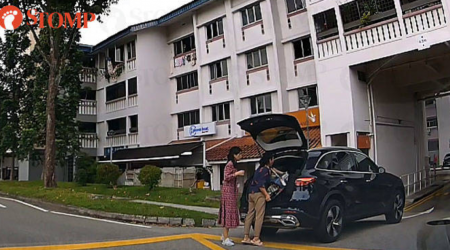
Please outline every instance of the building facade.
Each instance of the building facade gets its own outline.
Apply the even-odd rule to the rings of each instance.
[[[106,162],[113,151],[113,161],[128,171],[152,162],[166,167],[207,166],[213,189],[220,189],[221,175],[229,148],[234,145],[241,146],[245,152],[240,168],[248,170],[247,175],[252,173],[262,152],[238,126],[237,122],[252,116],[270,113],[286,113],[297,117],[303,128],[310,131],[311,147],[326,146],[346,146],[358,148],[371,156],[377,163],[396,175],[404,175],[425,168],[427,164],[428,147],[425,105],[426,100],[448,94],[450,74],[445,69],[450,62],[449,2],[437,0],[341,0],[195,0],[158,19],[131,26],[92,47],[90,53],[95,63],[86,70],[85,82],[91,87],[80,104],[80,117],[85,122],[81,142],[86,151]],[[180,144],[198,142],[197,148],[182,153]],[[201,157],[200,161],[187,159],[188,155]]]

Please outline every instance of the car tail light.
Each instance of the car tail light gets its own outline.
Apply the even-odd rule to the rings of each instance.
[[[296,179],[295,184],[298,187],[304,187],[314,183],[316,180],[317,179],[313,177],[310,177],[306,178],[300,178]]]

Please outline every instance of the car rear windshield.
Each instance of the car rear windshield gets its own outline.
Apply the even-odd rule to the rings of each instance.
[[[308,158],[306,164],[306,169],[313,169],[316,165],[318,161],[323,153],[324,152],[318,151],[311,151],[309,152],[308,153]]]
[[[288,127],[277,127],[275,128],[267,129],[261,132],[258,136],[261,141],[266,144],[273,144],[286,141],[291,141],[291,140],[296,142],[300,141],[301,143],[301,140],[296,130],[292,128]]]

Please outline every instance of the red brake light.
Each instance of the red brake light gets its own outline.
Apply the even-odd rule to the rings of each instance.
[[[314,183],[316,180],[316,178],[312,177],[308,177],[310,178],[300,178],[296,179],[295,184],[298,187],[302,187],[307,186]]]

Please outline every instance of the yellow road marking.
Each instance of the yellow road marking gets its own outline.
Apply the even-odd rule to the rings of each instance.
[[[206,247],[212,250],[225,250],[225,249],[211,242],[204,238],[200,235],[196,235],[192,237],[192,239],[200,243]],[[220,237],[219,238],[220,240]]]
[[[20,247],[4,248],[0,248],[0,250],[19,250],[17,249],[26,250],[70,250],[93,249],[98,249],[112,247],[118,247],[136,245],[141,245],[145,244],[158,243],[175,240],[190,239],[192,235],[188,234],[183,235],[179,235],[158,237],[153,238],[130,240],[117,241],[105,242],[101,242],[81,244],[69,244],[65,245],[45,246]]]
[[[435,197],[435,195],[432,195],[430,196],[415,203],[414,203],[406,208],[405,209],[405,210],[403,211],[408,212],[417,207],[421,205],[422,205]]]
[[[417,207],[421,205],[422,205],[435,197],[439,196],[444,194],[444,191],[445,187],[443,187],[437,190],[436,191],[425,198],[421,200],[406,207],[405,207],[404,211],[407,212],[408,212]]]
[[[269,242],[264,242],[264,247],[271,248],[279,249],[296,250],[349,250],[351,249],[335,248],[319,247],[302,245],[292,244],[277,243]],[[204,234],[200,234],[199,236],[205,239],[218,241],[220,240],[220,236]],[[236,244],[241,244],[241,242],[242,238],[233,238],[233,239]]]
[[[71,250],[94,249],[120,247],[138,245],[143,245],[178,240],[191,239],[196,241],[208,248],[212,250],[226,250],[208,240],[220,241],[220,236],[204,234],[185,234],[181,235],[167,236],[143,239],[102,242],[79,244],[56,245],[52,246],[40,246],[22,247],[0,248],[0,250]],[[319,247],[302,245],[278,243],[268,242],[264,242],[264,247],[279,249],[296,250],[348,250],[350,249]],[[236,244],[241,244],[241,239],[240,238],[233,238]]]

